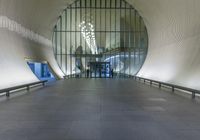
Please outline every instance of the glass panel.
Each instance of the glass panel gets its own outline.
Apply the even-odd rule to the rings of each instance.
[[[110,73],[113,68],[114,75],[120,77],[126,77],[126,75],[133,75],[137,73],[140,69],[143,64],[146,57],[148,45],[148,37],[145,25],[143,20],[139,14],[126,2],[122,0],[81,0],[77,1],[66,9],[56,24],[54,33],[53,38],[54,49],[57,61],[59,65],[63,71],[66,75],[71,75],[71,77],[87,77],[87,72],[90,68],[95,69],[93,73],[94,77],[107,77]],[[89,66],[93,62],[98,65],[94,68]],[[109,69],[107,72],[107,65]],[[90,74],[92,73],[90,70]]]
[[[106,0],[106,7],[108,8],[112,7],[111,6],[110,0]]]
[[[100,8],[100,0],[96,0],[96,7],[99,8]]]
[[[105,22],[106,26],[105,24],[106,28],[106,31],[110,31],[111,29],[111,20],[110,19],[111,15],[110,17],[111,13],[110,10],[106,9],[106,15],[104,19],[105,19],[106,23]]]
[[[67,54],[70,54],[70,47],[71,45],[70,46],[71,40],[70,42],[71,38],[70,40],[71,36],[70,38],[70,32],[66,32],[66,40],[67,50]]]
[[[105,8],[106,6],[106,1],[108,0],[101,0],[101,4],[102,8]]]
[[[81,4],[81,7],[84,8],[85,6],[85,0],[80,0]]]
[[[92,8],[95,8],[96,2],[98,0],[92,0]]]
[[[111,31],[115,31],[116,25],[115,27],[116,23],[116,13],[115,15],[116,11],[117,10],[113,9],[111,10],[110,11],[110,24],[111,28],[110,26],[111,30]]]
[[[120,8],[120,5],[121,1],[119,0],[115,0],[116,6],[116,8]]]
[[[115,2],[115,0],[111,0],[110,4],[111,2],[111,7],[114,8],[116,7]]]
[[[67,25],[67,31],[70,31],[71,29],[71,15],[70,17],[71,13],[71,10],[67,9],[66,12],[66,16],[67,22],[66,27]]]
[[[101,22],[100,27],[101,25],[101,31],[105,31],[106,29],[106,21],[108,21],[104,18],[106,18],[105,14],[106,16],[106,10],[104,9],[102,9],[100,13],[101,13],[101,19],[100,24]]]
[[[65,38],[65,32],[61,32],[62,40],[62,44],[61,42],[62,46],[61,45],[62,49],[61,53],[64,54],[65,54],[65,41],[66,43]]]

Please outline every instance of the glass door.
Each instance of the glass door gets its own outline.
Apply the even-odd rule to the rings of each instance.
[[[110,67],[110,63],[108,62],[90,62],[90,77],[93,78],[108,78],[112,77],[110,75],[111,70]]]

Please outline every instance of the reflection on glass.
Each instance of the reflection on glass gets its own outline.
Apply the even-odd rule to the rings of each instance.
[[[53,39],[55,56],[60,67],[66,75],[73,77],[75,76],[80,77],[87,77],[87,70],[95,71],[90,75],[96,75],[93,77],[110,77],[110,73],[112,69],[115,76],[125,77],[127,75],[135,75],[139,71],[145,60],[147,53],[148,47],[148,39],[146,27],[143,20],[136,10],[124,0],[79,0],[74,3],[65,9],[63,13],[60,17],[54,29],[54,34]],[[110,72],[106,74],[102,68],[107,66],[103,65],[105,64],[109,65],[109,70]],[[99,67],[95,67],[91,64],[95,64]]]

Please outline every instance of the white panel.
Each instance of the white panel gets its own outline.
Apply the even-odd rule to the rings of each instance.
[[[30,41],[22,37],[18,34],[14,32],[10,31],[6,29],[0,29],[0,68],[0,89],[1,89],[14,86],[33,82],[38,81],[38,80],[32,72],[27,63],[25,59],[26,58],[34,59],[35,60],[48,61],[53,69],[60,78],[64,75],[62,73],[58,67],[53,55],[52,48],[46,46],[42,46],[39,44]]]
[[[200,89],[200,44],[200,7],[199,9],[200,1],[198,0],[136,0],[127,0],[136,7],[136,8],[143,17],[147,26],[148,30],[149,38],[149,49],[147,58],[145,63],[138,75],[139,76],[180,85],[197,89]]]

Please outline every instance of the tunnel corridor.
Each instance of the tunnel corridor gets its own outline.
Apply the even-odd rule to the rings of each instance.
[[[127,79],[70,79],[48,84],[45,88],[39,89],[34,89],[22,96],[13,96],[8,100],[1,98],[0,105],[0,139],[5,140],[53,140],[57,139],[62,140],[131,140],[135,139],[140,140],[148,139],[149,140],[198,140],[200,136],[199,130],[200,128],[200,124],[199,120],[200,114],[199,102],[194,102],[194,101],[176,94],[156,88],[152,87]]]

